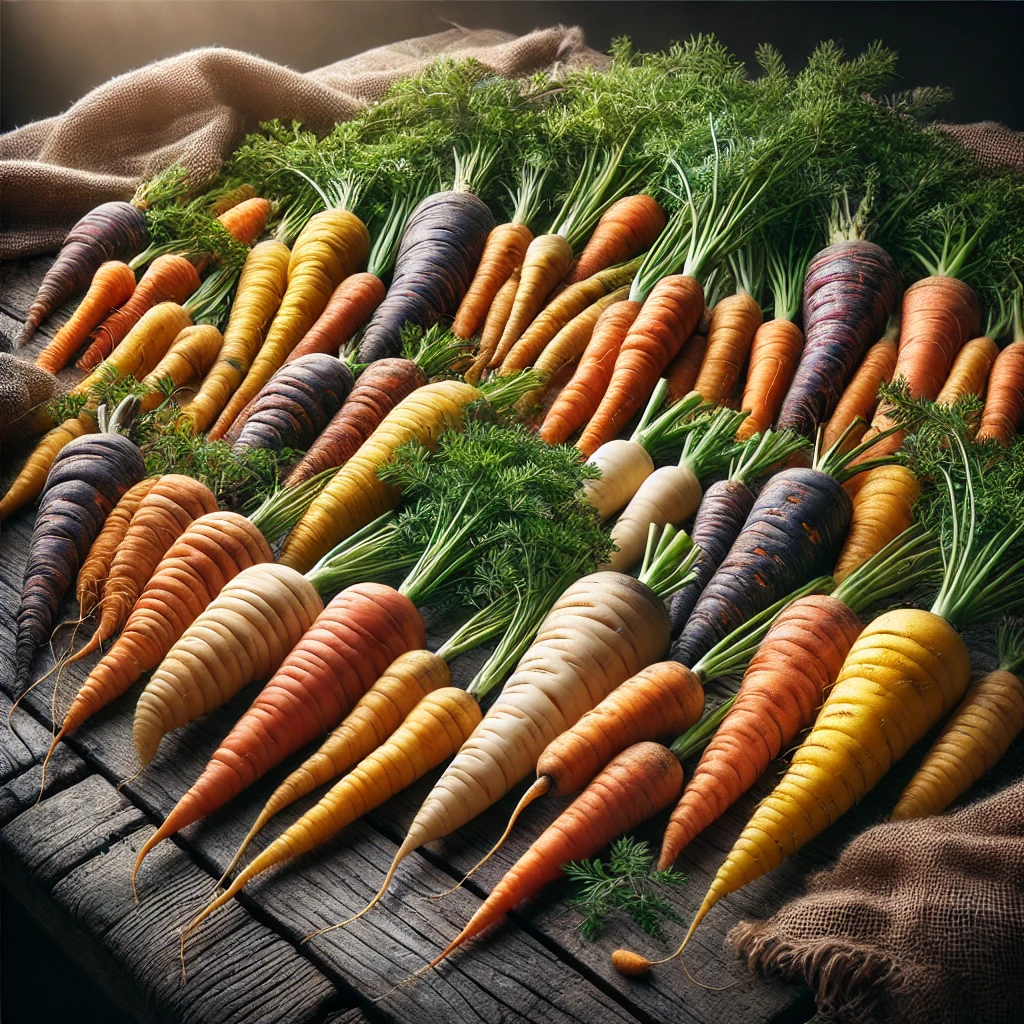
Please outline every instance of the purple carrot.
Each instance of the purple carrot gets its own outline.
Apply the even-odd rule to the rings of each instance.
[[[822,250],[811,261],[804,280],[803,309],[805,344],[796,372],[777,419],[777,427],[790,429],[806,437],[812,437],[817,427],[829,419],[845,388],[868,348],[881,337],[900,297],[901,289],[899,272],[893,259],[879,245],[860,239],[835,242]]]

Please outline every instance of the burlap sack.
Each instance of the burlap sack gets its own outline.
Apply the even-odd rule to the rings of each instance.
[[[833,868],[810,878],[805,895],[789,903],[767,922],[740,923],[730,932],[729,943],[755,967],[805,981],[815,990],[822,1021],[916,1024],[997,1024],[1024,1021],[1024,782],[1024,778],[997,793],[950,815],[878,825],[852,840]]]
[[[327,131],[335,122],[352,118],[368,102],[380,98],[398,78],[417,73],[439,56],[473,57],[500,76],[521,76],[543,69],[556,73],[561,66],[601,63],[607,59],[586,46],[581,28],[557,26],[517,37],[501,31],[456,29],[385,46],[304,74],[243,52],[214,48],[194,50],[121,75],[87,94],[66,112],[0,136],[0,259],[9,259],[56,249],[77,219],[100,202],[131,197],[139,183],[176,160],[186,165],[201,180],[215,172],[246,131],[271,118],[297,119],[316,131]]]
[[[28,413],[58,394],[59,386],[56,377],[30,362],[18,358],[6,351],[0,350],[0,444],[21,440],[30,435],[27,419]],[[6,348],[6,339],[0,339],[0,348]]]

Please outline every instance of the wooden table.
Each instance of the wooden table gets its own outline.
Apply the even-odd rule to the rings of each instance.
[[[0,735],[0,843],[3,883],[124,1008],[143,1021],[273,1024],[387,1020],[429,1022],[677,1022],[681,1024],[803,1022],[815,1013],[808,990],[751,975],[724,947],[725,932],[740,918],[767,915],[799,891],[808,872],[827,864],[850,836],[887,813],[920,752],[914,751],[860,807],[778,870],[722,902],[697,933],[686,958],[690,973],[708,987],[698,987],[674,964],[641,981],[622,978],[610,967],[609,952],[622,944],[662,957],[679,942],[681,926],[668,925],[664,944],[651,939],[627,921],[613,921],[599,942],[584,942],[578,934],[579,915],[566,907],[568,884],[556,884],[425,977],[394,989],[452,939],[496,881],[565,803],[550,798],[529,809],[507,846],[463,889],[439,901],[427,897],[448,888],[494,843],[523,787],[461,832],[408,858],[379,907],[351,926],[302,943],[307,934],[355,914],[376,891],[412,816],[438,772],[289,869],[255,882],[189,940],[185,984],[177,960],[180,928],[202,906],[266,797],[298,759],[293,759],[210,818],[155,849],[139,874],[139,905],[131,898],[130,871],[140,846],[197,776],[220,740],[254,696],[252,686],[218,712],[166,737],[154,762],[137,776],[130,726],[141,683],[59,746],[48,768],[45,793],[39,803],[40,763],[52,734],[52,678],[29,694]],[[4,718],[22,686],[12,677],[15,619],[34,506],[4,522],[0,538],[0,711]],[[691,883],[671,896],[683,918],[690,918],[735,836],[778,772],[774,765],[763,784],[687,850],[680,862]],[[48,259],[0,265],[0,331],[15,338]],[[64,671],[59,685],[64,705],[96,661],[93,657]],[[68,306],[46,324],[24,355],[34,355],[71,312]],[[1020,746],[990,781],[988,789],[1024,770]],[[480,660],[469,654],[453,667],[456,678],[468,678]],[[309,807],[311,797],[281,815],[278,829]],[[662,817],[642,832],[656,844],[665,821]],[[34,665],[33,679],[53,664],[45,650]],[[19,456],[3,466],[4,485],[20,464]],[[78,608],[69,599],[60,618],[76,618]]]

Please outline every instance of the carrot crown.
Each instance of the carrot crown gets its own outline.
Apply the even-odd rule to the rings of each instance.
[[[745,445],[735,443],[736,430],[748,414],[724,407],[697,420],[685,438],[679,462],[679,466],[689,468],[698,479],[726,470],[733,458],[744,451]]]
[[[735,458],[729,469],[728,479],[742,483],[749,487],[758,478],[764,475],[796,453],[808,447],[809,440],[787,429],[778,432],[769,428],[761,434],[756,434],[741,446],[740,454]]]
[[[971,234],[966,221],[944,211],[940,216],[941,238],[938,245],[934,246],[923,237],[919,239],[917,245],[909,248],[910,253],[918,260],[928,275],[961,278],[968,266],[968,260],[988,224],[988,220],[983,220]]]
[[[849,574],[833,592],[831,596],[847,605],[855,614],[888,597],[921,586],[934,586],[941,575],[942,563],[937,540],[932,533],[919,524],[914,524],[891,541]]]
[[[882,440],[904,429],[902,425],[895,425],[873,435],[863,442],[847,451],[843,450],[848,439],[855,430],[863,429],[863,421],[857,417],[846,429],[828,450],[822,451],[823,429],[818,429],[811,468],[832,476],[841,483],[860,473],[880,466],[889,465],[896,461],[892,455],[858,462],[858,458],[870,450]]]
[[[546,168],[525,164],[521,169],[517,190],[507,189],[512,203],[512,211],[509,219],[512,224],[529,226],[536,218],[541,208],[543,196],[543,186],[548,173]]]
[[[761,290],[764,267],[761,260],[753,249],[744,247],[737,250],[726,258],[734,280],[736,293],[749,296],[757,300]]]
[[[691,392],[667,408],[662,408],[668,393],[669,381],[662,377],[656,386],[636,428],[630,439],[643,447],[654,459],[662,456],[669,451],[675,451],[697,424],[696,414],[704,407],[703,398],[696,392]]]
[[[669,524],[660,528],[653,522],[649,528],[647,544],[641,570],[638,577],[657,597],[664,598],[692,582],[696,577],[693,568],[700,554],[700,549],[693,545],[691,538],[684,532]]]
[[[396,194],[392,199],[387,213],[369,253],[367,267],[368,272],[382,278],[393,268],[401,237],[410,212],[423,198],[424,190],[421,179],[412,191],[400,196]]]
[[[787,253],[783,254],[774,245],[768,244],[766,248],[766,270],[767,282],[773,298],[773,314],[775,318],[795,321],[802,302],[803,283],[812,253],[811,248],[797,249],[795,235],[790,240]]]
[[[997,637],[999,668],[1019,676],[1024,663],[1024,619],[1008,617],[1002,620]]]

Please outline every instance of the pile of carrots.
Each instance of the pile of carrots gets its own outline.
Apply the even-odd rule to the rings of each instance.
[[[893,811],[894,818],[940,813],[998,760],[1024,728],[1024,500],[1019,483],[1024,462],[1024,183],[1010,176],[983,181],[958,156],[909,198],[894,189],[905,176],[870,150],[871,174],[844,177],[859,91],[818,108],[794,106],[752,137],[754,93],[681,100],[669,129],[623,115],[650,66],[617,55],[600,119],[582,116],[598,73],[552,91],[549,108],[500,111],[524,130],[502,133],[484,116],[428,145],[373,111],[346,130],[352,166],[340,167],[331,146],[272,132],[247,142],[231,168],[261,148],[280,149],[274,174],[242,187],[228,172],[207,197],[142,188],[134,202],[107,203],[80,219],[46,275],[25,321],[24,346],[71,297],[79,304],[34,356],[44,369],[82,369],[68,404],[35,411],[40,440],[0,501],[0,520],[39,502],[17,621],[16,668],[23,687],[73,585],[90,639],[57,662],[94,659],[50,750],[151,672],[135,713],[134,745],[145,771],[160,771],[159,738],[218,708],[245,685],[260,692],[205,771],[141,852],[223,805],[305,743],[322,744],[271,796],[239,851],[287,805],[330,782],[333,787],[191,920],[186,936],[260,872],[287,863],[442,765],[371,910],[410,853],[470,822],[532,775],[520,809],[545,792],[576,796],[495,889],[434,965],[582,858],[671,807],[659,864],[664,869],[810,729],[725,860],[682,945],[718,901],[776,866],[851,808],[933,725],[948,723]],[[447,495],[415,551],[388,547],[408,527],[418,481],[456,436],[473,445],[477,422],[518,425],[524,451],[560,454],[575,466],[591,552],[550,578],[501,592],[501,559],[481,560],[479,607],[464,602],[471,559],[487,546],[470,515],[491,465]],[[211,488],[160,463],[135,426],[147,417],[203,445],[265,450],[280,461],[279,485],[249,517],[221,509]],[[473,616],[445,650],[428,651],[421,609],[429,594]],[[973,683],[963,627],[997,621],[1001,667]],[[485,638],[499,641],[484,669],[465,690],[452,686],[448,661]],[[503,508],[509,538],[539,502],[524,470],[521,505]],[[612,960],[627,975],[649,971],[652,961],[623,949]],[[930,611],[900,603],[910,587],[929,591]],[[410,91],[382,101],[419,118]],[[674,56],[680,81],[700,39]],[[131,396],[111,410],[104,401],[116,385]],[[358,162],[376,154],[386,169],[375,175]],[[140,873],[140,898],[160,880]]]

